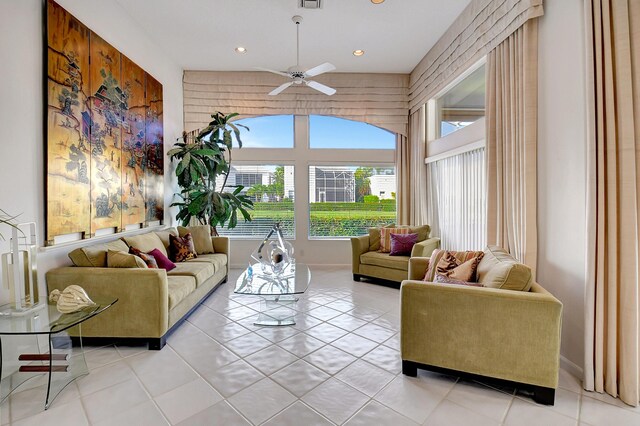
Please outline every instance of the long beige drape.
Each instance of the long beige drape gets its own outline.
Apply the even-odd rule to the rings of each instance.
[[[587,38],[588,112],[589,119],[588,178],[587,269],[585,367],[585,388],[618,396],[627,404],[638,406],[640,397],[640,290],[639,286],[640,166],[640,2],[636,0],[585,0]]]
[[[426,219],[427,208],[426,201],[427,190],[426,185],[426,166],[424,162],[426,153],[425,134],[425,108],[424,106],[409,116],[409,138],[399,135],[397,136],[396,151],[396,162],[398,223],[405,225],[418,225],[427,224]]]
[[[517,259],[535,269],[537,256],[536,201],[537,93],[537,19],[530,19],[488,54],[486,73],[486,122],[487,206],[487,243],[504,247]]]

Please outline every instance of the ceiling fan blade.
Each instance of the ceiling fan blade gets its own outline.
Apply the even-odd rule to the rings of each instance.
[[[286,77],[290,78],[292,77],[288,74],[284,72],[278,71],[260,67],[254,67],[254,69],[255,69],[272,73]]]
[[[304,81],[304,83],[308,86],[329,96],[330,96],[336,93],[336,90],[330,87],[315,81]]]
[[[315,67],[308,70],[303,74],[308,77],[312,77],[331,71],[335,70],[337,68],[332,64],[328,62],[327,62]]]
[[[290,82],[283,84],[270,92],[268,95],[273,96],[277,95],[293,84],[293,82]]]

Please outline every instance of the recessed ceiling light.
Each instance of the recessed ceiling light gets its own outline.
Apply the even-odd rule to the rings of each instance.
[[[363,56],[365,52],[364,50],[358,49],[359,50],[354,50],[353,53],[354,56]]]
[[[243,54],[247,52],[247,49],[243,47],[236,47],[235,50],[238,54],[239,53]]]
[[[380,4],[384,2],[386,0],[372,0],[370,1],[374,4]]]

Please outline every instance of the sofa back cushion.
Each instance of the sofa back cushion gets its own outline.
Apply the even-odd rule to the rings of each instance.
[[[137,256],[124,251],[108,250],[107,255],[107,267],[112,268],[141,268],[145,269],[149,267],[145,263],[141,258]]]
[[[123,237],[123,239],[129,247],[134,247],[142,252],[147,253],[157,248],[159,250],[164,254],[167,255],[167,251],[162,241],[158,235],[154,232],[149,232],[142,234],[133,236],[129,236]]]
[[[82,267],[107,267],[107,254],[108,250],[121,251],[128,251],[128,245],[123,241],[119,239],[108,243],[85,247],[78,248],[70,252],[68,255],[75,266]]]
[[[428,225],[424,225],[420,226],[409,226],[409,232],[412,233],[416,233],[418,237],[417,238],[417,242],[420,242],[425,240],[429,238],[430,234],[430,226]]]
[[[215,252],[214,249],[211,234],[211,227],[208,225],[198,225],[200,226],[178,227],[179,236],[183,238],[186,234],[191,233],[196,253],[199,255],[204,254],[211,254]]]
[[[155,231],[155,234],[159,237],[163,244],[166,250],[167,249],[168,249],[170,241],[169,240],[169,235],[171,235],[178,236],[179,234],[177,228],[173,227],[159,231]]]
[[[495,246],[489,246],[484,250],[484,255],[478,266],[478,281],[487,287],[519,291],[529,291],[533,282],[533,276],[530,268],[514,259],[505,249]]]

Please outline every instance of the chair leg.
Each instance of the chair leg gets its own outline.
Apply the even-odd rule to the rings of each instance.
[[[417,375],[417,366],[414,362],[405,360],[402,360],[402,373],[407,376],[412,377],[416,377]]]
[[[357,282],[361,281],[361,275],[357,274],[353,274],[353,280],[355,281],[359,281]]]
[[[533,400],[540,404],[553,406],[555,398],[555,389],[538,386],[535,386],[533,390]]]

